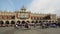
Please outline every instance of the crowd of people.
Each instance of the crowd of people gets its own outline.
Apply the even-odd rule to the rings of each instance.
[[[18,29],[23,27],[27,29],[29,28],[29,23],[27,22],[23,23],[25,24],[19,23],[21,24],[17,23],[15,24],[15,28],[17,28]]]
[[[44,28],[55,27],[60,27],[60,24],[58,23],[40,23],[39,26],[41,26],[42,30]],[[18,29],[23,27],[27,29],[32,28],[30,26],[32,25],[28,23],[30,22],[25,22],[24,24],[20,23],[16,23],[15,25],[15,29],[16,27]],[[33,27],[34,25],[34,29],[37,25],[37,23],[34,23]]]

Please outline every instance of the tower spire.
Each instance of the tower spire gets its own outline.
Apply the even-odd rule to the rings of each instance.
[[[24,4],[21,9],[22,12],[25,12],[26,11],[26,7],[25,9]]]

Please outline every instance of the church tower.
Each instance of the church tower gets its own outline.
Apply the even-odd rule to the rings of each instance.
[[[22,5],[21,12],[25,12],[26,10],[27,9],[23,6]]]

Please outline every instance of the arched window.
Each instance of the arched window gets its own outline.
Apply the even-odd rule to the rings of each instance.
[[[15,16],[12,16],[11,19],[15,19]]]
[[[36,20],[36,17],[34,17],[34,20]]]
[[[39,17],[37,17],[37,20],[39,20]]]

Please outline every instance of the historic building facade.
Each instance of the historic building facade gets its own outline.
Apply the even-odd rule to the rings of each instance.
[[[32,13],[28,11],[27,12],[25,7],[22,7],[20,11],[10,12],[0,12],[0,26],[2,24],[3,25],[4,24],[9,25],[13,24],[12,25],[16,23],[25,23],[27,20],[29,23],[33,23],[38,22],[36,23],[45,22],[49,22],[47,23],[51,22],[49,23],[57,22],[56,14],[38,14]]]

